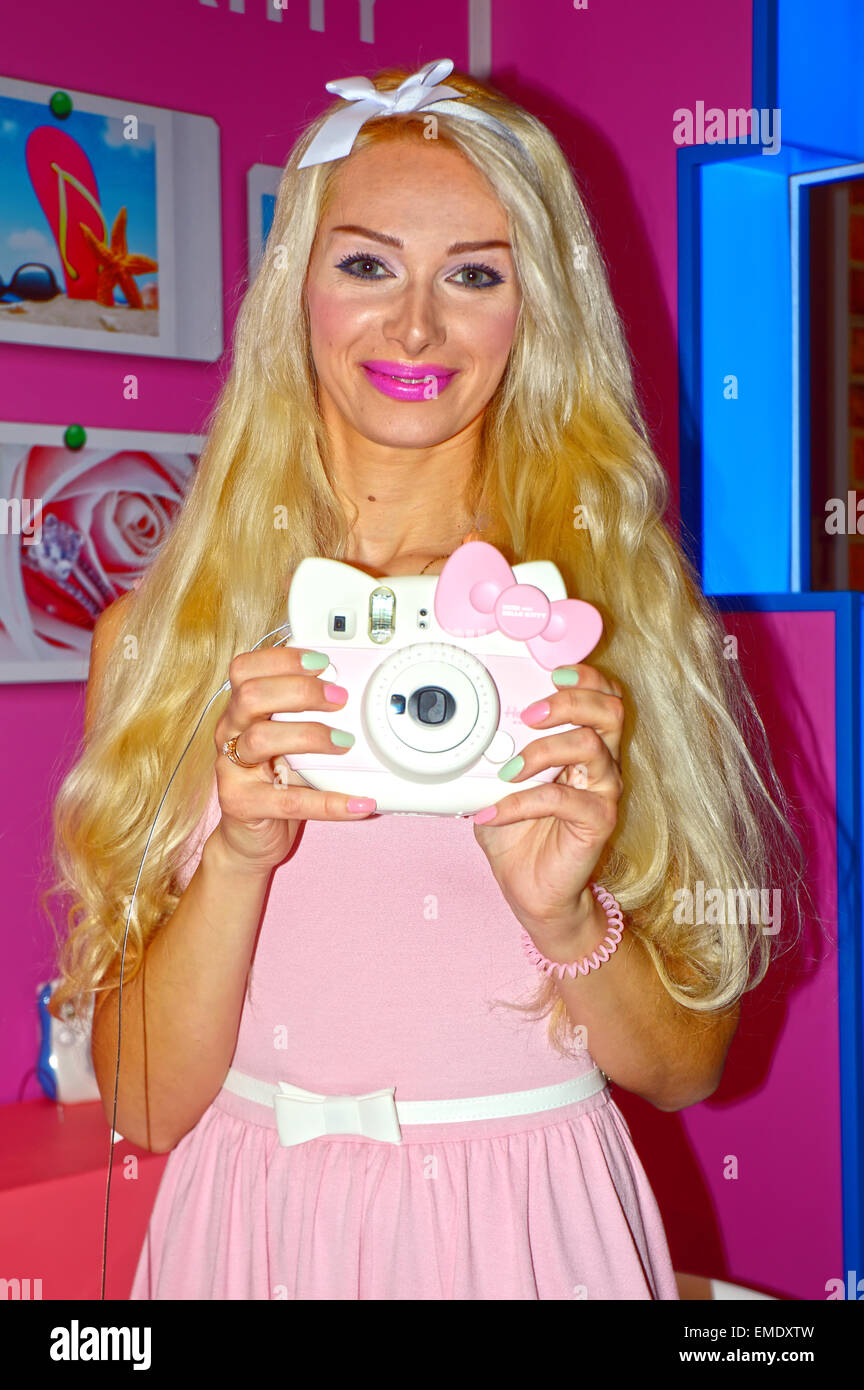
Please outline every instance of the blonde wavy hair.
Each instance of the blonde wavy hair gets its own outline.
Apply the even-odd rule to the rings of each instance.
[[[437,138],[450,142],[487,177],[508,214],[522,303],[507,367],[485,413],[476,466],[464,500],[484,521],[482,534],[514,563],[536,559],[554,560],[570,593],[599,607],[605,634],[589,660],[621,682],[627,712],[621,758],[625,789],[615,830],[593,875],[615,894],[671,997],[693,1011],[731,1006],[766,975],[773,940],[756,921],[718,926],[675,921],[675,891],[699,882],[738,893],[781,883],[795,906],[795,923],[783,926],[783,950],[800,934],[803,855],[756,707],[735,660],[727,659],[725,629],[663,517],[668,503],[668,478],[654,454],[635,394],[630,358],[595,234],[565,155],[542,122],[489,87],[455,71],[447,81],[514,132],[530,158],[480,122],[437,114]],[[226,678],[230,661],[284,621],[284,595],[294,568],[305,555],[346,558],[351,526],[328,470],[329,444],[318,408],[303,286],[313,242],[343,160],[298,170],[298,160],[338,99],[298,139],[283,170],[265,255],[236,317],[231,370],[213,410],[192,486],[177,518],[120,623],[86,745],[55,796],[51,895],[71,895],[65,933],[58,935],[60,983],[50,1001],[53,1016],[117,985],[125,922],[145,843],[166,785],[205,704]],[[215,700],[176,775],[154,833],[129,926],[124,983],[139,973],[146,949],[178,904],[176,875],[213,783],[214,727],[224,704]],[[355,138],[355,152],[384,140],[425,139],[430,116],[419,113],[370,119]],[[548,1038],[559,1052],[568,1049],[568,1018],[554,979],[540,979],[528,1012],[549,1016]],[[409,74],[402,68],[382,70],[373,81],[390,90]],[[139,660],[123,659],[129,636],[136,637]]]

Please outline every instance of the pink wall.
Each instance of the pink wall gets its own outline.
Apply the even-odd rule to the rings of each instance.
[[[721,25],[710,23],[684,0],[666,0],[660,23],[655,6],[624,0],[576,11],[566,3],[544,4],[541,24],[536,7],[498,0],[492,6],[492,81],[548,122],[570,156],[593,208],[637,361],[647,412],[662,457],[677,481],[677,405],[675,299],[675,147],[671,138],[672,112],[680,104],[748,104],[750,87],[750,0],[729,0]],[[246,257],[246,169],[255,162],[280,163],[303,123],[330,98],[322,86],[329,79],[399,62],[414,66],[443,55],[468,68],[468,2],[455,0],[423,9],[422,22],[398,0],[376,0],[374,44],[359,41],[357,0],[326,0],[326,33],[309,33],[306,4],[291,4],[279,25],[267,20],[265,0],[247,0],[246,15],[188,0],[152,0],[143,26],[120,9],[113,30],[130,41],[112,43],[110,62],[104,60],[104,5],[45,0],[37,7],[21,6],[5,28],[3,75],[212,116],[221,128],[225,341],[244,285]],[[33,1059],[32,995],[35,982],[50,970],[50,930],[36,908],[37,876],[47,837],[50,800],[80,736],[83,688],[67,685],[0,686],[0,721],[12,735],[3,766],[0,854],[7,942],[0,992],[0,1100],[14,1099]],[[128,359],[113,354],[0,344],[0,416],[3,420],[199,432],[222,375],[219,365],[136,357],[140,399],[124,400],[121,385]],[[35,1094],[32,1077],[24,1094]]]
[[[591,1],[587,10],[577,10],[566,0],[536,5],[516,3],[495,6],[494,82],[548,124],[568,155],[599,232],[613,288],[633,352],[643,408],[656,447],[671,476],[677,504],[678,447],[676,153],[672,138],[673,112],[701,101],[724,108],[750,105],[752,0],[729,0],[720,13],[686,0],[666,0],[660,5],[637,0]]]
[[[566,0],[536,6],[492,0],[492,81],[547,121],[568,152],[595,218],[635,357],[642,399],[659,453],[677,483],[676,240],[674,109],[692,105],[747,106],[750,100],[751,0],[727,0],[721,21],[687,0],[666,0],[661,8],[638,0],[608,0],[578,11]],[[321,109],[325,80],[398,62],[414,65],[445,55],[468,66],[468,2],[453,0],[415,12],[397,0],[376,0],[374,44],[359,42],[356,0],[326,0],[326,33],[308,33],[306,4],[291,4],[279,25],[266,20],[264,0],[248,0],[245,16],[191,0],[151,0],[144,25],[130,9],[115,11],[109,62],[104,59],[104,5],[45,0],[38,6],[20,6],[4,30],[3,72],[8,76],[210,115],[221,127],[224,286],[227,340],[245,277],[245,172],[252,163],[280,163],[304,120]],[[830,961],[800,987],[793,1021],[774,983],[748,1004],[721,1093],[709,1104],[676,1118],[624,1101],[670,1228],[678,1268],[753,1281],[818,1298],[820,1281],[840,1273],[836,1155],[836,1038],[824,1029],[837,995]],[[0,982],[0,1100],[14,1100],[35,1055],[34,984],[50,972],[51,935],[35,904],[53,793],[81,735],[82,686],[44,685],[0,687],[0,726],[6,731],[0,821],[0,866],[4,887],[4,968]],[[223,374],[220,366],[137,358],[141,398],[126,402],[121,393],[126,360],[115,355],[0,345],[0,419],[198,432]],[[783,1201],[813,1204],[812,1232],[822,1220],[826,1235],[798,1242],[760,1253],[752,1228],[764,1194],[777,1194],[779,1143],[770,1149],[767,1133],[795,1120],[788,1096],[800,1094],[800,1068],[819,1065],[821,1078],[805,1167],[825,1170],[826,1190],[808,1194],[790,1167]],[[793,733],[781,720],[779,665],[752,666],[782,746]],[[734,1185],[721,1181],[718,1154],[746,1151],[746,1181]],[[830,814],[814,823],[814,844],[831,864]],[[829,692],[809,691],[813,715],[834,711]],[[779,618],[772,627],[782,644],[791,641],[792,620]],[[825,747],[819,746],[827,777],[833,765]],[[828,878],[820,887],[826,904],[832,890]],[[24,1094],[37,1094],[32,1076]]]
[[[663,1114],[633,1095],[616,1092],[660,1204],[676,1269],[754,1287],[781,1297],[825,1299],[828,1279],[844,1279],[839,1119],[840,1107],[837,934],[835,652],[833,614],[815,611],[725,615],[726,629],[737,637],[743,672],[753,692],[770,739],[781,780],[804,821],[808,886],[825,926],[807,921],[799,949],[780,958],[759,987],[744,997],[741,1019],[718,1091],[707,1102],[673,1115]],[[792,922],[792,904],[783,893],[780,940]]]
[[[246,281],[246,171],[253,163],[281,164],[304,122],[330,101],[325,81],[399,62],[415,66],[444,54],[463,67],[467,64],[467,28],[462,0],[452,0],[423,12],[422,39],[409,10],[395,0],[377,0],[375,44],[360,42],[356,0],[326,0],[326,34],[307,31],[307,4],[291,4],[280,25],[267,20],[265,0],[248,0],[246,14],[231,13],[225,0],[215,9],[192,0],[151,0],[143,24],[136,8],[112,7],[114,41],[105,48],[105,5],[47,0],[40,7],[22,6],[4,23],[2,75],[210,116],[220,124],[225,343]],[[0,772],[0,869],[3,885],[4,968],[0,976],[0,1102],[14,1100],[35,1058],[35,987],[51,974],[52,933],[37,905],[53,793],[75,754],[81,731],[83,685],[0,685],[0,721],[11,732]],[[198,433],[223,376],[223,366],[137,356],[132,362],[140,382],[139,400],[124,400],[122,386],[129,359],[119,354],[0,344],[0,420]],[[40,1094],[32,1075],[21,1098]]]

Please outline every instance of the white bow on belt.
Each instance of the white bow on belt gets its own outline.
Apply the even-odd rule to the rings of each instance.
[[[401,1144],[402,1138],[394,1097],[395,1087],[358,1095],[324,1095],[312,1092],[286,1082],[279,1081],[280,1092],[273,1097],[280,1142],[283,1146],[290,1146],[329,1134],[354,1134],[372,1139]]]

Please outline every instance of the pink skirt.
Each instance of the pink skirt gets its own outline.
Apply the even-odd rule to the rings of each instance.
[[[283,1148],[270,1110],[254,1107],[262,1122],[249,1121],[250,1104],[223,1090],[168,1158],[135,1275],[131,1300],[466,1300],[679,1299],[659,1208],[623,1117],[608,1088],[582,1101],[543,1114],[469,1123],[405,1126],[401,1146],[354,1136],[326,1136]]]

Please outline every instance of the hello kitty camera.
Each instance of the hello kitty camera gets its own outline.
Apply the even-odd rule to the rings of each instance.
[[[591,604],[567,597],[560,570],[550,561],[524,562],[512,568],[500,551],[486,542],[472,540],[453,553],[439,576],[404,576],[375,579],[345,563],[318,557],[304,558],[294,573],[288,597],[289,646],[319,650],[331,659],[323,677],[347,688],[350,698],[338,712],[338,725],[354,735],[355,743],[345,754],[310,753],[286,755],[291,767],[315,788],[376,798],[378,813],[459,816],[496,803],[516,789],[496,775],[504,764],[541,734],[521,721],[521,710],[556,691],[549,674],[554,667],[581,662],[595,647],[603,631],[602,617]],[[518,783],[529,788],[557,778],[560,765]],[[310,719],[306,712],[272,714],[275,720]],[[557,734],[579,726],[562,723],[548,732]]]

